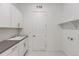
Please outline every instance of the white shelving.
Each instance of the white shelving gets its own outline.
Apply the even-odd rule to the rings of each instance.
[[[59,23],[59,24],[62,29],[66,29],[77,30],[79,29],[79,19],[75,19],[77,20],[71,20]]]

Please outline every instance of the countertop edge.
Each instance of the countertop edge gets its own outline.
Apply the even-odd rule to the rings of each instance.
[[[0,52],[1,55],[3,53],[15,45],[27,38],[29,37],[27,36],[26,36],[20,40],[17,41],[19,42],[17,42],[4,50]]]

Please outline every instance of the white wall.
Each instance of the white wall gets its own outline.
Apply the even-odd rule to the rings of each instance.
[[[51,51],[52,50],[61,50],[61,40],[62,42],[61,37],[61,30],[59,26],[57,24],[61,19],[62,5],[63,4],[44,4],[42,5],[46,8],[43,9],[46,11],[45,18],[46,16],[45,20],[47,21],[47,27],[48,25],[47,30],[47,40],[46,38],[47,44],[47,50]],[[29,36],[30,39],[32,35],[32,21],[33,21],[31,17],[29,16],[31,15],[33,10],[36,10],[34,9],[35,5],[36,4],[21,4],[21,9],[24,13],[24,34],[28,35],[26,34],[30,35]],[[30,43],[30,42],[29,41],[29,43]]]
[[[64,10],[63,15],[62,21],[72,20],[75,19],[79,19],[79,3],[68,3],[64,4],[63,12]]]

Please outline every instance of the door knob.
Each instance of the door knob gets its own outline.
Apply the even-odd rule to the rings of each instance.
[[[73,38],[72,37],[68,37],[69,40],[73,40]]]
[[[36,35],[33,35],[33,37],[36,37]]]
[[[70,39],[73,40],[73,38]]]

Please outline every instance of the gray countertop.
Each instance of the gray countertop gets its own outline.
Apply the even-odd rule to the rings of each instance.
[[[2,53],[16,44],[28,37],[29,36],[25,36],[23,39],[19,40],[5,40],[0,42],[0,55]]]

